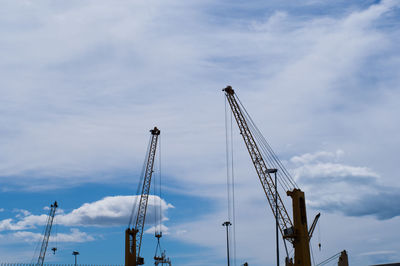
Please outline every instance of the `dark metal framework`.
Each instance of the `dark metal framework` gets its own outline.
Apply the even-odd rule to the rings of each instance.
[[[153,169],[158,139],[158,137],[160,134],[160,130],[155,126],[154,129],[150,130],[151,134],[151,138],[148,155],[146,163],[145,172],[143,182],[142,191],[139,204],[138,212],[135,225],[135,229],[137,230],[136,239],[136,251],[138,261],[139,258],[143,233],[143,229],[144,227],[147,208],[149,194]]]
[[[39,266],[43,266],[44,261],[47,248],[51,230],[55,214],[56,210],[56,209],[58,206],[57,201],[55,201],[51,206],[48,218],[42,243],[39,257],[36,265]]]
[[[291,242],[294,242],[293,238],[284,233],[284,230],[293,228],[293,224],[285,207],[279,194],[275,192],[275,184],[269,172],[269,169],[266,165],[262,155],[255,141],[240,107],[235,97],[234,90],[229,86],[222,90],[226,93],[225,94],[237,123],[241,134],[245,143],[251,158],[268,201],[273,213],[273,214],[278,221],[281,233],[285,238]]]

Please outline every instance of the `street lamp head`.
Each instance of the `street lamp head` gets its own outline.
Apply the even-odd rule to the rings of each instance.
[[[222,226],[228,226],[233,225],[228,221],[227,221],[223,223]]]
[[[79,252],[78,251],[74,251],[73,250],[72,255],[76,255],[74,256],[79,255]]]
[[[267,169],[267,173],[272,174],[272,173],[276,173],[277,171],[277,169],[272,169],[274,168],[270,169]]]

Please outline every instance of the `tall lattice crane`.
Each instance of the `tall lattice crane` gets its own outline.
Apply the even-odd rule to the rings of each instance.
[[[52,226],[56,210],[56,209],[58,206],[57,201],[56,201],[51,205],[49,214],[47,220],[47,222],[43,239],[42,243],[39,257],[36,265],[39,266],[43,266],[44,261],[48,244],[49,239]]]
[[[288,172],[279,160],[254,123],[243,106],[240,102],[231,86],[227,86],[224,91],[238,126],[251,158],[266,196],[275,218],[277,217],[280,231],[284,239],[292,243],[294,250],[294,260],[287,258],[286,261],[287,265],[292,265],[311,266],[309,242],[316,222],[320,215],[316,218],[310,231],[308,231],[305,199],[304,195]],[[279,181],[282,186],[287,189],[287,195],[292,198],[293,216],[293,221],[292,221],[280,196],[275,189],[275,183],[271,175],[271,169],[278,169]]]
[[[134,213],[132,213],[129,225],[125,232],[125,266],[129,266],[144,265],[144,259],[140,257],[141,245],[146,214],[149,194],[154,163],[158,139],[160,134],[160,130],[155,126],[154,129],[150,130],[151,136],[149,145],[146,156],[144,169],[143,182],[139,204],[135,222],[134,228],[131,228]]]

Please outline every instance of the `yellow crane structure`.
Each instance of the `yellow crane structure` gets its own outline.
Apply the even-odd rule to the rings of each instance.
[[[286,265],[290,266],[294,265],[305,266],[311,266],[310,249],[309,242],[319,215],[315,219],[312,227],[308,231],[305,197],[304,192],[300,190],[296,184],[263,137],[236,96],[234,91],[230,85],[223,89],[244,141],[270,206],[274,215],[278,222],[279,229],[284,239],[292,244],[294,249],[294,259],[286,257]],[[281,175],[281,184],[288,189],[286,194],[292,198],[293,219],[291,219],[279,194],[275,189],[275,183],[271,175],[273,173],[272,169],[279,169],[278,173]],[[259,147],[258,143],[263,142],[263,146]],[[269,165],[265,162],[269,162]]]
[[[125,232],[125,266],[129,266],[144,265],[144,259],[140,255],[142,240],[144,226],[145,222],[148,200],[149,195],[155,157],[158,139],[160,134],[160,130],[155,126],[154,129],[150,130],[151,134],[149,145],[146,156],[144,169],[143,182],[139,204],[135,222],[135,225],[132,229],[131,227],[135,210],[132,213],[129,225]]]

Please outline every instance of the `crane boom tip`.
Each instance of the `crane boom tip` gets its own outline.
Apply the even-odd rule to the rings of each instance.
[[[230,85],[227,86],[227,87],[222,90],[223,92],[224,90],[227,94],[232,95],[234,94],[234,91]]]
[[[160,135],[160,130],[156,127],[153,128],[155,129],[150,130],[151,134],[154,135]]]

